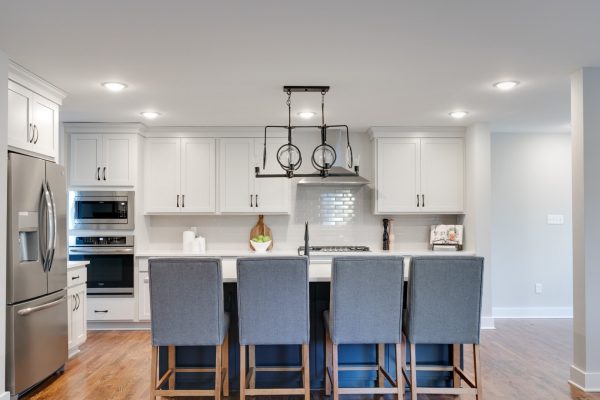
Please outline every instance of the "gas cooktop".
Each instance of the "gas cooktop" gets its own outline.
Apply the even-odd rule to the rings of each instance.
[[[309,253],[337,253],[360,252],[370,252],[370,248],[367,246],[309,246]],[[304,255],[305,249],[303,245],[298,248],[298,255]]]

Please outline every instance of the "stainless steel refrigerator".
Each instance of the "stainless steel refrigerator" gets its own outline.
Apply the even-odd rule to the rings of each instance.
[[[66,227],[67,197],[65,172],[62,166],[41,159],[9,152],[8,174],[7,312],[6,382],[13,398],[34,386],[62,368],[67,360],[68,332],[68,314],[66,294],[67,278],[67,234]]]

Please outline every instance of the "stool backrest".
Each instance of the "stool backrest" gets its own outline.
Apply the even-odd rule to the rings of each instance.
[[[411,343],[435,343],[439,344],[462,343],[479,343],[484,259],[480,257],[462,256],[431,256],[427,257],[413,257],[409,272],[408,317],[407,326],[408,338]]]
[[[309,302],[308,257],[282,257],[266,256],[260,257],[239,258],[237,262],[238,290],[239,340],[241,345],[280,344],[307,344],[309,340]]]
[[[217,345],[223,342],[225,319],[223,301],[223,289],[221,260],[217,258],[157,258],[149,260],[149,266],[152,340],[154,346],[165,346],[169,345],[184,346]]]
[[[331,336],[334,343],[399,343],[401,338],[404,277],[404,262],[403,257],[373,256],[359,257],[334,257],[332,265],[332,281],[330,299],[330,322]]]

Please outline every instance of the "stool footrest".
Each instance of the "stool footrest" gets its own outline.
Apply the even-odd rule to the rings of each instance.
[[[301,388],[272,388],[268,389],[246,389],[246,396],[273,395],[305,395],[305,389]]]

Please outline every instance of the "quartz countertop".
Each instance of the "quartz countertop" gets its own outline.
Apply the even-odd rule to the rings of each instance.
[[[78,267],[86,266],[91,262],[86,260],[84,261],[68,261],[67,267],[67,271],[69,269],[79,268]]]

